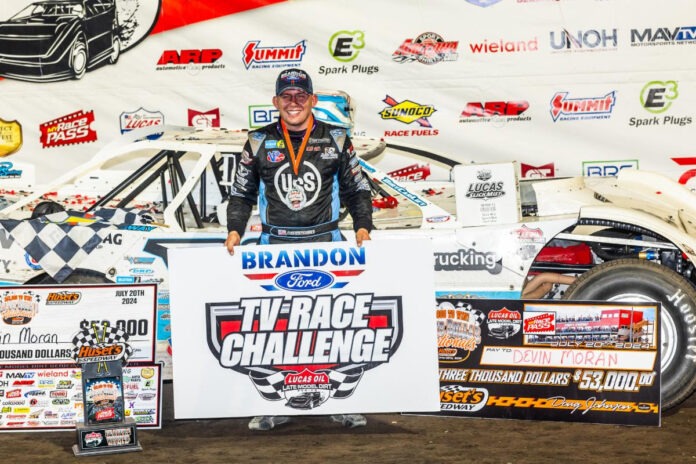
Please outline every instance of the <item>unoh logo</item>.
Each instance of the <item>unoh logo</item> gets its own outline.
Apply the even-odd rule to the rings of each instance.
[[[280,288],[291,291],[310,291],[319,290],[331,286],[334,281],[334,277],[329,273],[317,270],[296,270],[283,273],[276,277],[275,284]]]

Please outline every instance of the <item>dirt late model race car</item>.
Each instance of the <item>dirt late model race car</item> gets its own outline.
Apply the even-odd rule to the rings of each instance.
[[[516,163],[460,164],[443,156],[374,139],[354,137],[354,144],[373,189],[374,240],[414,237],[429,237],[434,249],[435,286],[439,298],[481,297],[653,302],[662,304],[660,332],[661,338],[662,406],[669,409],[689,396],[696,386],[696,214],[692,193],[674,181],[646,171],[624,170],[616,177],[518,180]],[[169,331],[168,247],[222,245],[226,236],[225,212],[236,163],[248,133],[221,129],[161,128],[158,139],[124,135],[121,140],[102,149],[90,162],[29,193],[18,180],[3,182],[0,199],[6,205],[0,212],[0,284],[158,283],[158,356],[165,356]],[[247,226],[244,243],[253,242],[261,231],[259,219],[254,215]],[[340,226],[350,230],[350,217],[344,217]]]

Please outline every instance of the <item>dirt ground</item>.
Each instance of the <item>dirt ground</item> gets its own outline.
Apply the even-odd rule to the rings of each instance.
[[[639,427],[536,421],[468,419],[377,414],[368,416],[367,427],[348,430],[324,417],[303,417],[269,432],[250,432],[245,419],[203,420],[174,420],[172,406],[172,384],[165,384],[163,426],[161,430],[138,431],[143,451],[102,456],[74,457],[72,450],[76,432],[0,433],[0,460],[4,463],[301,463],[472,463],[636,463],[696,463],[696,394],[679,407],[664,414],[661,427]]]

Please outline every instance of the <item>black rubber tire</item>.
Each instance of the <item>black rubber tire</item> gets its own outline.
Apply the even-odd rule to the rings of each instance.
[[[73,45],[70,54],[70,60],[69,65],[73,78],[79,80],[86,74],[88,60],[87,47],[84,41],[84,38],[80,37]]]
[[[662,408],[666,410],[676,406],[690,396],[696,388],[696,344],[690,343],[691,331],[696,329],[696,289],[687,279],[667,267],[652,262],[636,259],[618,259],[598,265],[579,277],[566,291],[562,298],[567,300],[614,301],[630,301],[629,294],[641,296],[634,301],[641,302],[653,301],[661,303],[660,343],[663,351],[661,362],[661,392]],[[670,321],[676,340],[670,339],[664,324]],[[665,360],[665,353],[672,353],[671,359]]]
[[[119,38],[116,36],[113,37],[112,46],[112,52],[109,57],[108,62],[110,64],[116,64],[120,56],[121,50],[121,44]]]
[[[109,280],[102,274],[87,270],[80,270],[78,269],[68,276],[63,282],[59,284],[51,277],[47,274],[41,274],[24,283],[27,285],[69,285],[90,284],[113,283],[113,282]]]

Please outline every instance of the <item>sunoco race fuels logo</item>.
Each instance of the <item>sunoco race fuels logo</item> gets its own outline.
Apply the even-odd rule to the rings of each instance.
[[[295,409],[312,409],[329,400],[349,397],[356,388],[364,372],[389,361],[400,345],[402,334],[402,304],[400,296],[379,296],[372,293],[308,294],[302,292],[336,287],[335,282],[337,271],[330,272],[311,268],[330,266],[352,266],[364,264],[364,254],[356,254],[352,248],[298,250],[291,254],[283,250],[268,252],[249,251],[242,257],[244,269],[259,271],[255,276],[265,275],[275,283],[266,290],[282,289],[299,293],[291,295],[248,297],[229,302],[206,303],[207,344],[221,366],[249,377],[261,396],[268,401],[285,401],[285,406]]]

